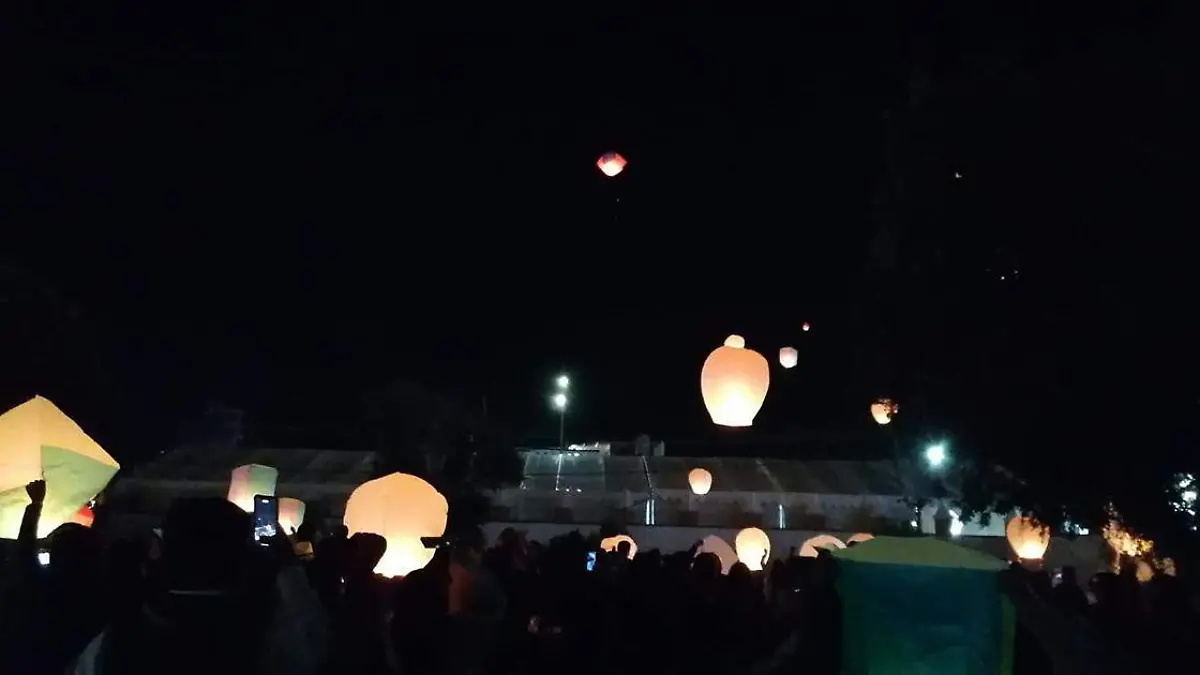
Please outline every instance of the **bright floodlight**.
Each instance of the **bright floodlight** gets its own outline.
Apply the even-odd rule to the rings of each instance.
[[[556,393],[552,398],[552,404],[554,408],[560,410],[564,410],[567,405],[568,400],[566,394],[562,393]]]
[[[569,385],[569,380],[568,376],[564,375],[559,375],[556,380],[557,387],[561,389],[567,389]]]
[[[939,444],[928,446],[925,452],[925,458],[931,467],[938,467],[946,460],[946,452],[943,444]]]

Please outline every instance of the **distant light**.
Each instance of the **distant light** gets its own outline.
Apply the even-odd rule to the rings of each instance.
[[[944,445],[940,444],[936,444],[928,447],[925,452],[925,458],[931,467],[937,467],[944,463],[946,459],[946,451]]]
[[[552,404],[556,410],[564,410],[567,405],[568,401],[566,394],[559,392],[552,397]]]
[[[959,512],[952,510],[950,511],[951,521],[949,530],[950,536],[958,536],[962,535],[965,526],[959,518]]]
[[[962,174],[958,172],[956,172],[955,171],[954,176],[956,179],[960,179],[962,178]]]
[[[802,330],[806,332],[810,331],[810,325],[807,321],[802,324]]]
[[[628,161],[618,153],[611,152],[603,155],[597,160],[596,165],[602,173],[609,177],[614,177],[622,172]]]
[[[568,376],[564,375],[559,375],[556,379],[556,383],[558,388],[563,389],[568,389],[570,382]]]

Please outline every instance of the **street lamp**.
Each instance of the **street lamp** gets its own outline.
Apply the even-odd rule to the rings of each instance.
[[[569,386],[569,378],[565,374],[557,376],[556,381],[558,392],[553,395],[551,399],[551,403],[553,408],[559,411],[560,417],[559,444],[560,452],[565,450],[564,434],[565,424],[565,412],[568,402],[568,398],[566,391]]]

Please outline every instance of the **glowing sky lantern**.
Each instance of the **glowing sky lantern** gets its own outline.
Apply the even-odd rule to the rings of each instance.
[[[711,490],[713,478],[712,475],[708,470],[701,468],[694,468],[689,472],[688,477],[689,486],[695,495],[705,495]]]
[[[807,540],[802,544],[798,555],[802,557],[818,557],[818,549],[824,549],[833,550],[846,548],[846,545],[839,538],[826,534],[821,534]]]
[[[90,506],[84,505],[72,516],[68,522],[75,523],[90,528],[94,522],[94,514]]]
[[[876,423],[883,425],[889,424],[892,420],[892,417],[898,413],[898,405],[891,400],[886,399],[880,399],[871,404],[870,409],[871,414]]]
[[[733,548],[724,540],[720,537],[715,535],[709,535],[702,540],[701,545],[697,550],[697,555],[704,553],[711,553],[717,556],[720,561],[722,574],[728,574],[730,570],[738,561],[737,555]]]
[[[808,332],[810,330],[810,326],[809,322],[804,322],[802,325],[802,329],[804,332]]]
[[[1030,518],[1023,516],[1016,516],[1009,520],[1005,528],[1006,538],[1020,560],[1041,560],[1050,544],[1050,532],[1048,528],[1037,524]]]
[[[306,506],[304,502],[297,499],[284,497],[278,499],[279,519],[279,523],[284,529],[285,533],[290,534],[294,533],[304,521]]]
[[[779,361],[782,367],[789,369],[795,367],[798,362],[798,354],[797,350],[790,346],[788,347],[782,347],[779,351]]]
[[[263,495],[274,496],[279,472],[273,467],[262,465],[250,464],[235,468],[232,473],[227,499],[243,510],[249,513],[253,512],[253,498],[257,495]]]
[[[600,171],[609,177],[614,177],[621,173],[627,164],[627,160],[617,152],[610,152],[604,154],[598,158],[596,164]]]
[[[701,389],[704,402],[713,422],[721,426],[738,427],[751,426],[766,397],[770,380],[770,370],[766,359],[758,352],[745,348],[745,341],[741,336],[731,335],[725,341],[724,345],[711,352],[703,364],[701,375]]]
[[[366,482],[354,490],[346,504],[344,523],[351,535],[361,532],[373,533],[384,537],[387,542],[386,552],[374,571],[388,577],[403,576],[428,564],[435,552],[421,542],[421,537],[439,537],[443,535],[447,524],[448,502],[432,485],[418,477],[400,473],[393,473],[381,478]]]
[[[739,561],[745,564],[752,571],[763,570],[762,560],[769,556],[771,548],[769,536],[762,530],[752,527],[741,530],[736,536],[734,546]]]
[[[64,522],[70,522],[81,508],[102,491],[119,469],[119,464],[77,425],[50,401],[41,397],[36,397],[0,415],[0,538],[17,539],[25,508],[29,501],[26,484],[43,478],[46,483],[46,493],[38,529],[38,537],[44,537]]]
[[[623,540],[629,542],[630,546],[629,552],[627,557],[631,560],[634,558],[637,552],[637,545],[635,540],[627,534],[623,534],[610,537],[608,537],[601,540],[600,545],[601,550],[608,552],[617,552],[620,544]]]

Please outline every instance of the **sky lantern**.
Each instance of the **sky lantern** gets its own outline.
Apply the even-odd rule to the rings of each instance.
[[[734,546],[739,561],[745,564],[752,571],[758,571],[763,569],[763,559],[769,556],[771,548],[769,537],[762,529],[751,527],[742,530],[736,535]]]
[[[250,464],[235,468],[232,473],[227,499],[249,514],[253,512],[253,498],[257,495],[275,496],[278,472],[274,467],[255,464]]]
[[[847,545],[861,543],[874,539],[874,535],[867,533],[856,533],[848,538],[846,542]]]
[[[801,557],[818,557],[818,549],[823,549],[834,550],[847,548],[846,544],[836,537],[826,534],[821,534],[807,540],[802,544],[798,555]]]
[[[29,503],[26,484],[41,479],[46,481],[46,493],[38,530],[38,537],[44,537],[64,522],[71,522],[80,509],[104,489],[119,469],[119,464],[75,423],[50,401],[38,396],[0,415],[0,538],[17,539],[25,508]]]
[[[84,505],[70,518],[68,522],[78,524],[90,528],[94,522],[94,514],[92,510],[88,505]]]
[[[731,335],[725,340],[724,345],[711,352],[703,364],[701,375],[701,387],[703,400],[713,422],[718,425],[732,427],[749,427],[764,402],[769,386],[770,370],[767,361],[761,354],[745,347],[745,341],[741,336]]]
[[[810,331],[810,323],[805,321],[802,325],[802,329],[805,333],[806,332]]]
[[[703,468],[695,468],[688,472],[688,480],[690,488],[695,495],[705,495],[710,491],[713,480],[712,474],[707,470]]]
[[[601,540],[600,545],[601,550],[609,553],[618,551],[619,546],[622,541],[627,541],[630,545],[628,559],[632,560],[635,556],[637,552],[637,545],[635,540],[627,534],[622,534],[605,538]]]
[[[408,474],[394,473],[366,482],[355,489],[347,501],[343,523],[352,535],[361,532],[373,533],[384,537],[388,548],[374,571],[388,577],[404,576],[427,565],[436,551],[422,544],[421,537],[441,537],[447,526],[448,506],[447,499],[425,480]]]
[[[738,561],[738,557],[732,546],[720,537],[716,535],[709,535],[702,540],[701,545],[697,550],[697,555],[704,553],[711,553],[717,556],[720,561],[722,574],[728,574],[730,570]]]
[[[621,173],[627,164],[627,160],[617,152],[610,152],[604,154],[598,158],[596,165],[602,173],[609,177],[614,177]]]
[[[303,524],[306,508],[305,502],[294,498],[283,497],[278,499],[279,523],[284,529],[284,533],[292,534]]]
[[[1042,560],[1050,542],[1050,533],[1049,528],[1035,523],[1031,518],[1024,516],[1016,516],[1009,520],[1005,528],[1006,538],[1019,559],[1024,560]]]
[[[794,368],[798,362],[798,353],[796,349],[786,345],[779,350],[779,359],[780,365],[786,369]]]
[[[871,404],[870,409],[871,414],[876,423],[880,425],[887,425],[892,421],[892,417],[898,413],[898,405],[890,399],[883,398],[876,401]]]

